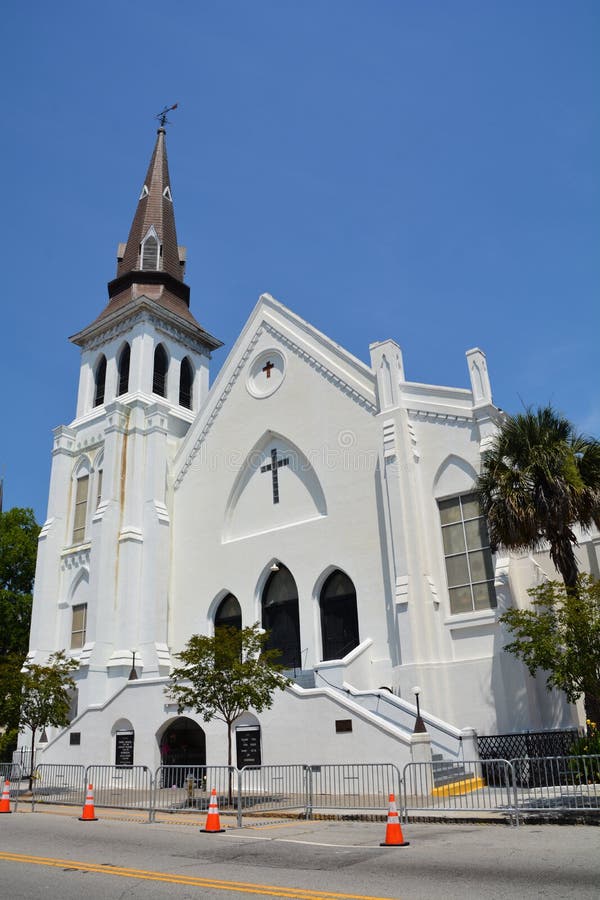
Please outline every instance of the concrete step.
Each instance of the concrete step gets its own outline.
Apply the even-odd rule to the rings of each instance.
[[[432,766],[434,783],[436,787],[440,787],[446,785],[459,781],[465,778],[465,769],[463,764],[454,762],[450,760],[435,759]]]

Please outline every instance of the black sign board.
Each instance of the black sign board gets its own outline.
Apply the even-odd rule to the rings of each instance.
[[[240,769],[246,766],[261,766],[260,730],[259,726],[254,728],[236,728],[236,735],[237,767]]]
[[[133,767],[134,762],[134,732],[122,732],[116,734],[115,757],[115,766],[124,768]]]

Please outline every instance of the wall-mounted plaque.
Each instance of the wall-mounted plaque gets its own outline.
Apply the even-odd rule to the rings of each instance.
[[[124,768],[133,767],[134,761],[134,731],[129,732],[119,732],[116,734],[115,751],[115,766]]]

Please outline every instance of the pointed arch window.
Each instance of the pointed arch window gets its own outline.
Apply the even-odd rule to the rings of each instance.
[[[277,571],[272,572],[264,588],[262,599],[262,626],[270,632],[266,648],[278,650],[280,654],[279,663],[287,668],[301,668],[301,657],[298,594],[296,583],[290,571],[280,563]]]
[[[155,350],[154,357],[153,380],[153,393],[163,397],[166,397],[166,384],[168,364],[168,359],[167,354],[163,345],[159,344]]]
[[[219,605],[215,614],[215,629],[223,627],[235,628],[241,631],[242,625],[242,617],[241,608],[238,600],[233,594],[229,593],[223,599]]]
[[[151,233],[146,237],[141,246],[141,269],[145,271],[150,270],[156,270],[160,268],[159,262],[162,249],[156,235]]]
[[[326,579],[320,594],[320,604],[323,660],[338,659],[342,658],[359,644],[359,636],[356,593],[353,583],[349,577],[340,570],[336,570]]]
[[[86,529],[89,482],[89,474],[85,473],[76,478],[75,500],[73,534],[73,544],[78,544],[84,542]]]
[[[187,356],[182,361],[180,371],[179,398],[179,405],[188,409],[192,409],[192,396],[193,374],[193,368]]]
[[[94,406],[98,406],[104,404],[107,364],[106,357],[102,355],[96,367],[95,374],[95,383]]]
[[[127,343],[123,348],[119,356],[118,365],[118,396],[127,393],[129,386],[130,363],[131,349],[129,344]]]

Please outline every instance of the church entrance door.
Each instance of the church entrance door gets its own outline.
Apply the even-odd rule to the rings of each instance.
[[[178,717],[164,732],[160,740],[161,765],[163,766],[163,784],[184,786],[189,770],[195,767],[206,765],[206,740],[204,731],[198,724],[188,717]]]

